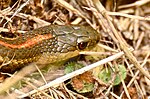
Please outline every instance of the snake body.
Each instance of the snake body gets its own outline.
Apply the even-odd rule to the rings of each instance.
[[[59,25],[50,25],[48,26],[47,26],[32,30],[25,33],[21,33],[18,35],[14,37],[9,36],[9,37],[6,36],[1,33],[0,36],[0,59],[1,57],[0,64],[0,72],[11,73],[23,67],[27,64],[34,62],[40,61],[41,64],[47,64],[64,60],[68,59],[77,55],[79,54],[77,53],[83,50],[88,50],[92,48],[98,43],[99,39],[99,34],[92,28],[88,26],[68,25],[61,26]]]

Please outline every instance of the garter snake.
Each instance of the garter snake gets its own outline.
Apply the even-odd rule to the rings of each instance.
[[[34,62],[36,62],[40,64],[48,64],[61,61],[61,60],[65,60],[78,55],[80,51],[92,49],[98,42],[99,40],[99,34],[92,28],[88,26],[70,25],[66,25],[62,26],[58,25],[50,25],[48,26],[47,26],[32,30],[25,33],[19,33],[19,35],[12,34],[15,36],[6,36],[5,34],[1,33],[0,34],[0,55],[1,59],[0,64],[0,72],[11,73],[23,67],[27,64]]]

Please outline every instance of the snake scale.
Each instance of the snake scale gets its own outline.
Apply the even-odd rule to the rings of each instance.
[[[44,64],[48,64],[65,60],[78,55],[77,51],[78,52],[85,50],[89,50],[94,47],[99,41],[99,33],[89,26],[71,25],[62,25],[64,26],[58,25],[48,25],[50,26],[46,26],[29,31],[25,33],[12,34],[14,35],[12,36],[8,36],[3,33],[0,33],[0,72],[8,73],[12,73],[30,63],[41,61],[38,63]]]

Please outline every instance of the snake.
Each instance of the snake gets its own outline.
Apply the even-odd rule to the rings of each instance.
[[[5,73],[13,73],[16,71],[33,62],[35,62],[38,64],[49,64],[62,61],[67,60],[78,55],[80,51],[86,51],[91,49],[94,48],[99,41],[100,37],[99,33],[96,30],[89,26],[75,25],[50,25],[42,27],[35,29],[34,29],[25,33],[11,33],[7,34],[3,32],[0,33],[0,72]]]

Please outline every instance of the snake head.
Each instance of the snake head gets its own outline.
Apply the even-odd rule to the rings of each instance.
[[[64,26],[58,26],[54,28],[58,28],[56,29],[55,30],[56,35],[57,33],[58,47],[59,45],[58,50],[60,50],[62,52],[66,52],[78,50],[81,51],[85,50],[89,50],[93,48],[98,43],[100,38],[100,34],[95,30],[92,27],[88,26],[72,25],[68,25]]]
[[[94,46],[95,48],[95,45],[99,42],[100,36],[98,32],[91,27],[89,26],[80,26],[79,30],[80,29],[79,33],[78,31],[75,33],[73,34],[77,35],[78,39],[77,37],[77,43],[76,41],[77,46],[76,46],[78,50],[89,50],[93,48]],[[82,30],[82,34],[81,32]]]

